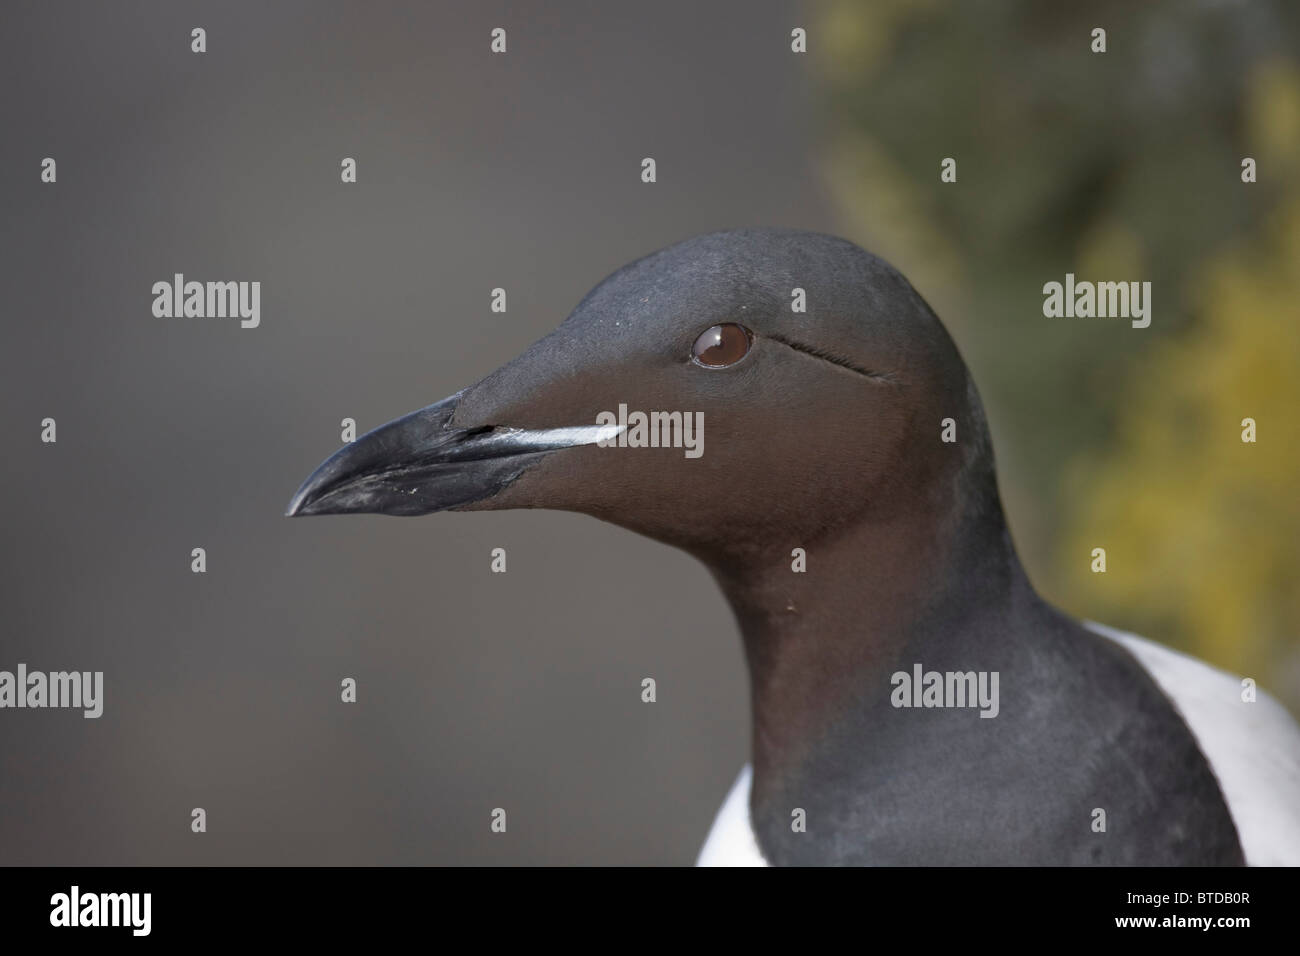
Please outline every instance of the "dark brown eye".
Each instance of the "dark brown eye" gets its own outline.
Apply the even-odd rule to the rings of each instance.
[[[693,360],[699,365],[710,368],[719,368],[733,365],[746,355],[752,345],[752,336],[748,329],[735,323],[727,323],[711,327],[699,335],[693,346]]]

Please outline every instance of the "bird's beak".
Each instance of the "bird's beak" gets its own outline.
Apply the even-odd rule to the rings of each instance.
[[[378,427],[336,452],[316,469],[294,495],[285,514],[292,516],[349,513],[374,513],[405,516],[420,515],[467,505],[494,496],[545,456],[560,449],[597,442],[617,436],[618,426],[578,426],[566,428],[527,429],[493,426],[464,429],[450,424],[463,392]]]

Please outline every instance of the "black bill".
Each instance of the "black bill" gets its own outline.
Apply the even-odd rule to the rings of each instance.
[[[285,513],[290,516],[354,513],[374,513],[402,516],[420,515],[467,505],[491,497],[510,484],[543,456],[567,447],[594,443],[617,433],[613,426],[580,426],[546,429],[521,429],[493,426],[465,430],[451,425],[461,392],[442,401],[378,427],[335,453],[317,468],[295,493]]]

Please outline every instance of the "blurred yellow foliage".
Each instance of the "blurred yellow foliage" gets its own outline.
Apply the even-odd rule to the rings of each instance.
[[[1247,108],[1247,128],[1250,141],[1260,146],[1258,160],[1266,165],[1276,167],[1275,172],[1293,172],[1300,164],[1300,70],[1293,61],[1271,60],[1257,67],[1251,74]]]
[[[913,284],[924,289],[931,304],[942,312],[957,302],[965,265],[934,213],[932,193],[920,188],[888,153],[864,135],[848,129],[826,151],[820,170],[830,190],[840,198],[838,210],[844,233],[887,261],[916,263],[909,274]],[[938,177],[938,162],[934,163],[934,176]]]
[[[1119,626],[1148,630],[1147,635],[1259,680],[1296,706],[1297,624],[1300,620],[1300,488],[1300,197],[1283,207],[1257,240],[1235,248],[1208,265],[1193,298],[1204,305],[1192,330],[1158,344],[1128,387],[1112,451],[1102,458],[1077,460],[1068,473],[1065,500],[1076,503],[1062,539],[1061,570],[1074,612]],[[1107,548],[1108,573],[1092,574],[1089,557],[1092,547]],[[1243,419],[1256,421],[1257,441],[1243,442]]]
[[[837,0],[826,4],[819,11],[818,42],[825,42],[826,55],[813,58],[814,64],[823,71],[824,78],[831,81],[847,77],[856,82],[869,73],[888,53],[890,43],[900,25],[919,12],[936,6],[934,0],[879,0],[866,4]]]
[[[1240,5],[1158,2],[1109,5],[1105,22],[1112,44],[1103,56],[1091,51],[1095,14],[1085,5],[998,0],[936,2],[824,0],[810,37],[810,66],[822,89],[823,172],[847,235],[900,267],[943,317],[975,375],[994,433],[1002,491],[1021,557],[1044,595],[1076,615],[1138,632],[1254,678],[1300,712],[1300,191],[1300,6],[1290,0],[1252,0],[1248,17]],[[1068,273],[1090,280],[1152,282],[1154,319],[1149,329],[1134,330],[1121,323],[1049,321],[1041,313],[1043,285]],[[1092,574],[1091,549],[1106,548],[1108,572]],[[956,182],[939,179],[945,156],[958,163]],[[1245,157],[1256,160],[1257,182],[1240,181]],[[1257,442],[1241,441],[1246,418],[1256,421]]]

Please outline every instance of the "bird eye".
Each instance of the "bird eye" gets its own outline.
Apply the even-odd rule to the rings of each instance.
[[[735,364],[746,355],[752,345],[752,335],[748,329],[735,323],[725,323],[708,328],[697,337],[692,350],[694,363],[710,368],[721,368]]]

